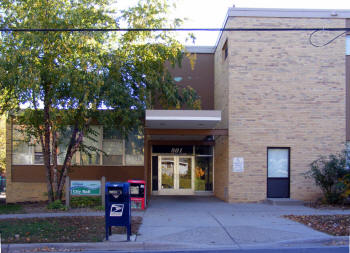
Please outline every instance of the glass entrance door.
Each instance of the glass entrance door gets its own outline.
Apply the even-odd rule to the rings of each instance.
[[[193,171],[194,165],[194,160],[192,156],[158,156],[158,163],[159,167],[158,172],[159,172],[158,176],[159,180],[158,184],[159,194],[170,195],[193,194],[194,190],[194,175]]]

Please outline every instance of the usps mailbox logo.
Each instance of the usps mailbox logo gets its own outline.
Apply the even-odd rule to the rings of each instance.
[[[113,204],[111,205],[110,214],[111,218],[112,216],[115,217],[121,217],[123,214],[124,204]]]

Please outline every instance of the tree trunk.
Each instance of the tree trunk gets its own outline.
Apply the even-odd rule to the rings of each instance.
[[[44,162],[46,169],[47,188],[48,194],[48,199],[49,203],[53,202],[54,200],[52,183],[51,166],[51,162],[50,155],[51,157],[50,146],[51,122],[50,121],[50,104],[51,102],[49,98],[49,88],[47,83],[44,87],[44,135],[42,148],[44,149],[42,151],[44,155]]]
[[[58,179],[57,174],[58,170],[57,157],[57,132],[54,130],[52,130],[52,158],[53,166],[52,164],[53,178],[53,185],[54,195],[54,199],[57,199],[58,183]]]
[[[57,198],[58,199],[62,199],[63,195],[63,190],[65,181],[67,174],[67,172],[71,165],[71,161],[73,156],[76,152],[78,149],[80,144],[81,144],[83,137],[83,132],[78,130],[77,126],[76,125],[73,131],[71,139],[67,149],[66,155],[62,168],[60,172],[60,176],[58,181]],[[79,131],[79,135],[78,138],[76,138],[76,137]]]

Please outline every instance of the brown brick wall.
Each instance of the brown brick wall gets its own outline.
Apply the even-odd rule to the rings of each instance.
[[[301,31],[287,32],[228,32],[229,62],[228,100],[229,150],[228,168],[232,168],[232,157],[244,157],[245,169],[243,173],[229,171],[229,202],[261,201],[266,198],[267,156],[267,147],[291,147],[291,198],[306,200],[318,195],[319,191],[310,180],[305,179],[303,173],[308,170],[308,165],[320,155],[325,155],[342,150],[345,139],[345,41],[343,36],[326,47],[320,48],[313,47],[308,43],[309,32]],[[346,21],[338,19],[264,18],[235,17],[229,19],[226,27],[344,27]],[[314,39],[318,42],[327,41],[337,33],[325,33],[316,35]],[[221,54],[219,46],[215,55]],[[220,44],[226,37],[222,36]]]

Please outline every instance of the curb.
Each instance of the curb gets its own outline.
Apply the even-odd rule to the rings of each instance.
[[[234,245],[213,245],[185,244],[177,243],[179,244],[159,243],[135,242],[130,242],[124,241],[114,242],[108,241],[92,243],[41,243],[19,244],[3,244],[1,248],[3,253],[14,253],[33,250],[31,251],[39,252],[43,251],[48,252],[58,252],[62,251],[66,252],[83,251],[94,251],[92,250],[106,251],[117,250],[122,252],[125,251],[151,251],[149,250],[158,251],[181,250],[195,250],[193,251],[204,249],[210,250],[219,249],[232,249],[230,250],[239,249],[265,249],[288,248],[304,248],[308,247],[325,248],[349,246],[349,236],[341,236],[339,237],[319,238],[315,238],[299,240],[289,240],[272,243],[256,244],[245,244],[236,246]]]

